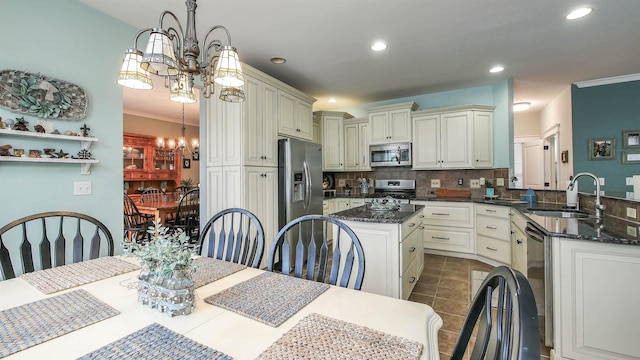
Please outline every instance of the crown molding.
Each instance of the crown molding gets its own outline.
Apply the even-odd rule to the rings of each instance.
[[[585,81],[575,82],[574,84],[579,88],[589,87],[619,83],[640,80],[640,73],[636,73],[638,74],[633,74],[611,77]]]

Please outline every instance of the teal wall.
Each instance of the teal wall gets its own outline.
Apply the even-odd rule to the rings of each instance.
[[[640,153],[640,149],[623,149],[623,131],[630,130],[640,130],[640,81],[613,84],[582,88],[572,87],[572,119],[574,166],[574,174],[581,172],[590,172],[599,177],[605,177],[605,184],[602,188],[607,196],[625,197],[626,192],[633,191],[633,187],[625,185],[625,178],[640,174],[640,164],[622,164],[622,152],[626,151]],[[588,160],[588,140],[601,137],[615,138],[615,160]],[[593,192],[594,188],[591,181],[579,180],[580,191]]]
[[[84,123],[91,128],[91,134],[100,140],[92,145],[93,156],[101,162],[92,166],[90,175],[80,175],[80,164],[0,163],[0,226],[23,216],[44,211],[75,211],[94,216],[106,224],[113,234],[115,242],[119,245],[122,235],[122,161],[121,156],[123,119],[122,106],[122,90],[115,82],[125,49],[131,46],[136,29],[74,0],[1,0],[0,8],[0,69],[15,69],[42,74],[74,83],[82,87],[88,94],[88,113],[85,119],[78,121],[50,119],[61,132],[68,130],[77,132]],[[23,140],[19,138],[0,136],[0,145],[11,144],[14,148],[39,149],[46,147],[61,148],[73,155],[79,151],[79,143],[66,141],[55,141]],[[92,185],[92,196],[73,196],[74,181],[90,181]],[[0,108],[0,116],[5,119],[23,116]],[[30,128],[37,123],[38,118],[34,116],[25,116]]]
[[[513,113],[509,105],[513,99],[513,81],[509,79],[490,85],[408,97],[369,103],[338,110],[347,112],[356,117],[364,117],[368,116],[366,109],[370,107],[413,101],[418,104],[418,110],[470,104],[479,105],[491,105],[496,106],[494,113],[494,168],[508,168],[513,162]]]

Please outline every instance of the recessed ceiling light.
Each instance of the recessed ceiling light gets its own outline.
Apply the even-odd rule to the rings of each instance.
[[[498,73],[503,71],[504,69],[504,67],[500,65],[497,65],[493,67],[489,70],[492,73]]]
[[[593,11],[593,8],[585,7],[583,8],[579,8],[572,11],[566,16],[566,19],[571,20],[577,19],[585,16],[589,14]]]
[[[519,102],[513,104],[513,111],[516,112],[520,111],[524,111],[530,108],[531,104],[531,102]]]
[[[281,57],[274,57],[270,59],[271,62],[275,64],[284,64],[286,61],[287,60]]]
[[[387,44],[381,41],[376,41],[371,47],[372,50],[375,51],[382,51],[386,49],[387,48]]]
[[[329,98],[328,101],[330,103],[335,103],[338,101],[334,98]]]

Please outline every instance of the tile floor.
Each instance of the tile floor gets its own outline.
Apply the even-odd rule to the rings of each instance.
[[[444,360],[450,358],[469,307],[471,299],[471,271],[477,271],[490,272],[493,266],[474,260],[425,254],[424,271],[409,298],[410,301],[421,302],[433,307],[443,320],[443,325],[439,333],[440,358]],[[542,359],[549,359],[549,349],[542,345]]]

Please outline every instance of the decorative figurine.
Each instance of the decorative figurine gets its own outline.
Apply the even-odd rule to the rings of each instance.
[[[28,157],[31,158],[41,158],[41,151],[39,150],[29,150],[29,153]]]
[[[9,151],[12,147],[11,145],[7,144],[6,145],[0,146],[0,156],[12,156]]]
[[[85,124],[80,128],[82,136],[84,137],[88,137],[89,136],[89,132],[91,129]]]
[[[64,132],[64,135],[71,136],[77,136],[77,133],[73,132],[69,130],[68,130]]]
[[[91,153],[89,150],[85,149],[78,151],[78,157],[73,157],[72,155],[72,158],[79,159],[91,159],[92,154]]]
[[[28,121],[25,120],[24,117],[20,117],[22,118],[16,118],[16,122],[13,127],[14,130],[25,131],[29,131],[27,127]]]
[[[59,153],[53,154],[57,156],[57,158],[65,158],[68,154],[69,153],[65,153],[62,149],[58,152]]]
[[[43,148],[44,154],[49,155],[53,157],[53,156],[57,156],[54,154],[55,150],[54,148],[45,148],[44,150]]]
[[[41,125],[35,125],[34,128],[35,131],[39,133],[44,133],[46,132],[44,127]]]
[[[16,122],[12,119],[8,119],[4,122],[6,123],[6,128],[8,129],[12,129],[12,128],[15,123]]]

